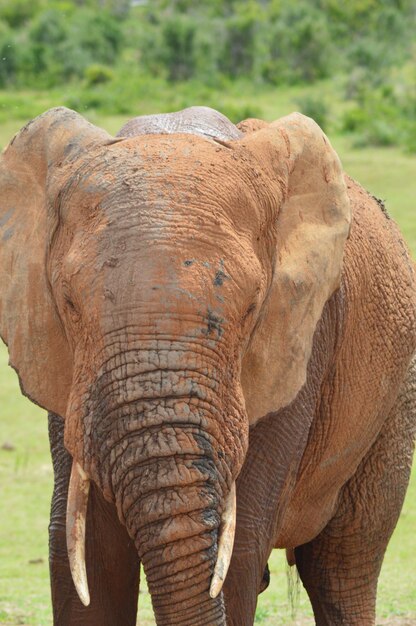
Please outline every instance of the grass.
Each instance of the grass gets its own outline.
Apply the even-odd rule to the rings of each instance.
[[[0,624],[25,624],[37,626],[51,626],[51,612],[49,594],[47,532],[52,476],[47,439],[47,426],[45,413],[21,396],[15,374],[6,365],[7,359],[5,347],[0,346],[0,482],[1,486],[0,509]],[[416,157],[405,156],[396,149],[353,149],[344,137],[329,133],[347,171],[375,195],[386,200],[387,209],[400,225],[412,250],[416,255],[416,216],[414,202],[416,195]],[[379,618],[405,615],[416,624],[416,591],[414,583],[414,556],[416,552],[416,473],[415,469],[400,520],[389,546],[380,578],[377,610]],[[279,626],[291,623],[291,611],[287,593],[286,569],[283,551],[274,551],[270,563],[272,581],[268,590],[260,596],[255,624]],[[43,96],[36,101],[38,109],[33,112],[26,100],[34,97],[32,92],[17,103],[9,102],[13,114],[20,119],[6,119],[0,125],[0,144],[4,145],[25,121],[41,110],[63,103],[58,93]],[[270,90],[261,98],[247,104],[247,109],[255,105],[260,115],[267,119],[274,119],[295,109],[294,100],[303,94],[301,88],[281,93]],[[105,116],[92,112],[87,114],[91,121],[114,134],[129,116]],[[140,594],[140,625],[147,626],[154,624],[148,593]],[[298,605],[298,617],[312,616],[306,593],[301,588]],[[150,96],[136,113],[150,113]],[[222,102],[231,103],[235,94],[222,97]],[[156,103],[153,110],[166,110],[166,102],[161,106]],[[221,109],[221,102],[209,102]]]
[[[328,113],[328,124],[332,131],[337,125],[340,112],[344,111],[345,105],[342,101],[340,79],[333,79],[310,86],[299,85],[280,89],[274,87],[254,84],[241,79],[233,82],[224,81],[224,84],[214,87],[207,86],[199,82],[186,82],[173,85],[160,79],[138,78],[136,76],[127,80],[130,91],[126,93],[126,81],[118,86],[101,85],[96,88],[73,84],[44,91],[27,90],[13,91],[0,91],[0,126],[7,132],[5,136],[9,137],[31,118],[54,106],[68,106],[87,116],[93,123],[105,125],[110,132],[116,132],[120,127],[120,121],[136,115],[177,110],[194,105],[202,105],[214,107],[236,122],[246,117],[260,117],[270,120],[276,119],[299,108],[299,102],[311,99],[324,99]],[[107,104],[105,100],[101,101],[98,95],[109,97],[114,95],[123,100],[123,106],[119,107],[116,102],[109,102],[112,115],[106,110]]]

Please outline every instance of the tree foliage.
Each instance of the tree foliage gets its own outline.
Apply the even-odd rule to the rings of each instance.
[[[219,88],[228,81],[245,78],[255,85],[309,84],[336,75],[345,77],[345,98],[352,101],[344,121],[344,128],[354,132],[366,124],[378,126],[370,111],[373,107],[378,113],[380,142],[389,143],[400,135],[391,125],[395,112],[410,121],[406,129],[407,136],[415,136],[410,73],[398,71],[415,62],[412,44],[416,30],[416,6],[414,0],[297,0],[210,0],[198,3],[193,0],[0,0],[0,87],[45,87],[80,82],[93,92],[84,95],[90,106],[105,101],[109,110],[117,98],[114,93],[97,95],[99,90],[110,89],[116,79],[118,92],[121,76],[127,81],[164,80],[174,83],[186,81],[199,82],[203,86]],[[126,105],[118,99],[116,108],[119,113]]]
[[[415,7],[413,0],[352,0],[347,3],[336,0],[300,0],[294,3],[289,0],[208,0],[200,4],[189,0],[154,0],[150,1],[110,0],[0,0],[0,49],[8,53],[1,56],[0,83],[30,84],[40,80],[47,84],[54,84],[83,76],[87,67],[92,64],[120,65],[126,58],[134,60],[141,72],[163,76],[174,82],[190,79],[220,80],[222,75],[232,79],[239,76],[274,84],[314,82],[335,72],[347,72],[360,66],[376,77],[392,66],[403,63],[409,54],[409,43],[416,24]]]

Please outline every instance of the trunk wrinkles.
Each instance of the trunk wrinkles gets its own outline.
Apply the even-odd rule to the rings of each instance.
[[[98,459],[97,476],[105,495],[115,500],[119,516],[134,541],[145,570],[158,624],[219,625],[225,624],[222,594],[213,600],[209,596],[209,588],[217,556],[218,533],[224,501],[243,459],[245,441],[240,440],[239,422],[243,419],[243,411],[232,391],[226,372],[214,369],[206,354],[200,355],[186,351],[182,348],[167,362],[165,356],[152,351],[131,351],[123,355],[112,355],[102,369],[97,385],[90,395],[89,414],[85,421],[87,442],[89,430],[94,434],[92,446],[86,458]]]

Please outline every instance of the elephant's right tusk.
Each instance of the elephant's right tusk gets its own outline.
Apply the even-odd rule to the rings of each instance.
[[[86,519],[90,481],[81,466],[74,460],[72,466],[68,495],[66,521],[66,535],[68,556],[72,578],[79,597],[84,606],[88,606],[90,602],[85,560],[85,533]]]
[[[216,598],[220,593],[229,568],[233,548],[236,522],[236,486],[234,481],[227,497],[224,510],[221,521],[220,536],[218,544],[218,555],[213,576],[210,587],[210,598]]]

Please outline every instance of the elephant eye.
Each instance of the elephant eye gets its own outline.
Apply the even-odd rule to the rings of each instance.
[[[70,309],[74,311],[75,310],[75,306],[71,299],[67,297],[65,297],[65,299],[66,303],[69,308]]]
[[[73,321],[78,321],[80,315],[72,299],[68,294],[64,294],[64,299],[67,310],[68,311],[70,316]]]
[[[256,303],[254,302],[253,301],[247,309],[243,317],[242,321],[244,322],[249,316],[251,314],[255,311],[256,307]]]

